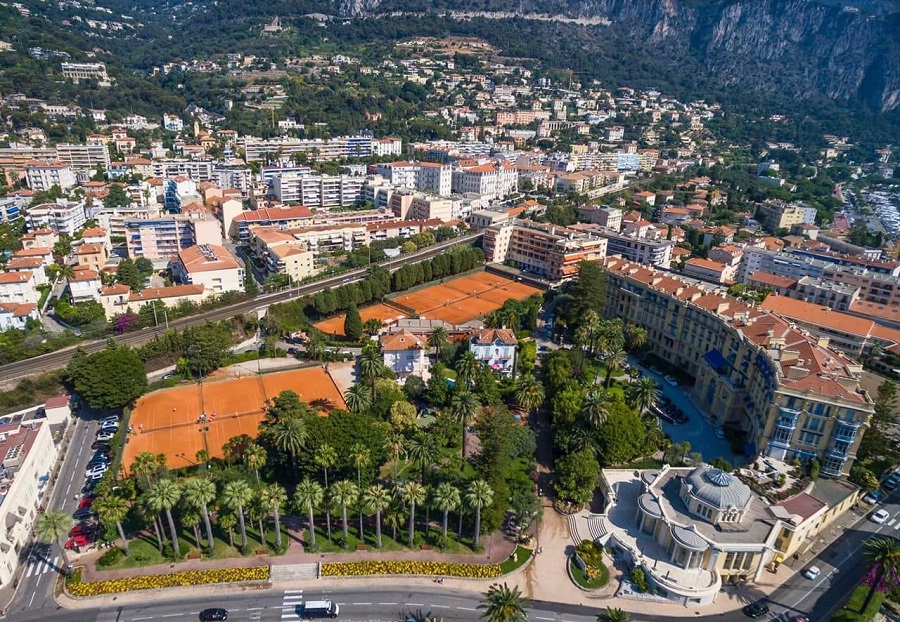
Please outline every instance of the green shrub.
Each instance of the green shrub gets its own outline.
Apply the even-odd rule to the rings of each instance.
[[[636,568],[631,571],[630,579],[636,590],[641,593],[646,593],[648,590],[648,585],[644,571],[640,568]]]
[[[104,552],[97,561],[97,568],[108,568],[116,565],[125,557],[125,553],[118,547],[113,547]]]

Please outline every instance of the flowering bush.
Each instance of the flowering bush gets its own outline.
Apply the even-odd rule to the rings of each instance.
[[[359,562],[328,562],[321,565],[321,576],[342,577],[376,575],[426,575],[471,578],[495,578],[501,575],[501,567],[496,564],[474,564],[439,562],[399,561],[363,561]]]
[[[199,571],[185,571],[159,575],[148,575],[93,582],[84,582],[76,581],[68,584],[68,590],[73,596],[84,597],[141,590],[233,582],[260,581],[269,580],[269,566],[264,566],[218,569]]]

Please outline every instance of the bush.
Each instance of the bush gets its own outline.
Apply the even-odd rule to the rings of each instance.
[[[117,547],[113,547],[104,552],[97,561],[97,568],[108,568],[116,565],[126,556],[123,550]]]
[[[468,578],[495,578],[501,575],[501,567],[497,564],[475,564],[440,562],[392,561],[364,561],[360,562],[326,562],[321,565],[321,575],[337,577],[380,575],[403,575],[442,576]]]
[[[636,568],[631,571],[630,579],[636,590],[641,593],[645,593],[649,590],[648,585],[644,571],[640,568]]]

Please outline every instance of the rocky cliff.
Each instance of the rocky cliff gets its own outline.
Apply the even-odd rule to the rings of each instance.
[[[703,65],[717,82],[801,98],[811,93],[821,93],[840,100],[862,100],[875,109],[891,110],[900,106],[900,13],[891,13],[898,3],[874,0],[857,1],[853,7],[819,0],[473,0],[336,0],[342,14],[358,16],[389,13],[462,12],[495,18],[560,16],[585,19],[583,26],[599,39],[614,35],[619,42],[624,39],[635,53],[664,51],[676,65],[682,59],[684,66]]]

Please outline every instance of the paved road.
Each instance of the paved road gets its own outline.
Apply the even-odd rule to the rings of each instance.
[[[57,545],[36,543],[23,565],[16,594],[9,606],[9,612],[15,616],[25,611],[40,611],[44,615],[58,607],[53,598],[53,590],[58,573],[64,570],[66,566],[62,553]],[[84,471],[92,453],[91,447],[98,425],[99,415],[86,410],[87,419],[77,418],[69,425],[74,427],[62,458],[63,462],[49,500],[44,502],[45,508],[64,511],[69,515],[76,510],[78,502],[75,498],[76,494],[80,495],[84,482]]]
[[[180,329],[204,323],[208,320],[220,320],[232,317],[237,314],[249,312],[276,303],[314,293],[326,288],[362,280],[367,273],[368,269],[363,268],[285,291],[262,295],[250,300],[209,312],[168,322],[169,328]],[[64,367],[72,356],[74,347],[18,362],[0,366],[0,386],[10,386],[18,380]],[[463,243],[472,243],[483,234],[476,233],[467,237],[447,241],[400,258],[386,261],[378,265],[392,272],[403,265],[428,259],[444,252],[450,246]],[[152,339],[157,332],[151,329],[112,337],[117,343],[133,346],[140,345]],[[81,348],[87,352],[98,351],[106,347],[107,339],[81,343]]]

